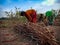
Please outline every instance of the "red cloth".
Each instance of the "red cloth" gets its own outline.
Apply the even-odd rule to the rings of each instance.
[[[35,10],[27,10],[26,13],[26,15],[25,15],[30,22],[36,23],[36,15],[37,15]]]
[[[33,12],[33,16],[32,19],[33,17],[32,22],[36,23],[36,14],[37,16],[36,12]]]

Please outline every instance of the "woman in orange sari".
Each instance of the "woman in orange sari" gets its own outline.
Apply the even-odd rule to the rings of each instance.
[[[26,10],[28,11],[24,12],[24,15],[23,13],[20,15],[23,15],[31,22],[36,23],[36,15],[37,15],[35,10],[33,9],[29,9],[31,10]]]

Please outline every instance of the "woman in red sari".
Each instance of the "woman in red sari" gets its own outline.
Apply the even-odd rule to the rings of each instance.
[[[24,12],[24,15],[23,13],[20,15],[23,15],[31,22],[36,23],[36,15],[37,15],[35,10],[33,9],[29,9],[31,10],[26,10],[28,11]]]

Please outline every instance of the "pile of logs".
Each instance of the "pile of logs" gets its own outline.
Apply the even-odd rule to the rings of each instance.
[[[16,32],[21,34],[27,37],[31,37],[32,40],[37,41],[38,45],[58,45],[57,42],[59,42],[55,39],[54,34],[54,30],[51,30],[48,28],[44,26],[46,25],[42,24],[34,23],[36,24],[32,23],[24,23],[26,24],[21,24],[14,27],[14,28],[16,31]]]

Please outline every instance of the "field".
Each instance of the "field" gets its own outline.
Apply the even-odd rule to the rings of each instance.
[[[21,27],[19,27],[20,25],[26,24],[28,27],[26,28],[27,31],[27,28],[29,28],[30,29],[30,27],[28,26],[29,25],[29,22],[25,21],[28,20],[25,17],[20,19],[8,19],[8,20],[0,20],[0,45],[40,45],[40,44],[38,44],[38,42],[34,40],[32,40],[32,38],[29,37],[29,36],[26,37],[26,36],[23,35],[24,33],[21,34],[18,30],[22,29],[24,32],[25,28],[23,28],[24,26],[23,27],[21,26]],[[36,23],[36,25],[38,24],[39,25],[38,27],[37,26],[34,26],[37,27],[36,30],[42,27],[50,28],[49,29],[54,31],[54,34],[56,38],[58,43],[60,43],[60,26],[55,26],[55,25],[52,25],[52,26],[46,26],[43,23]],[[34,28],[32,23],[31,26]],[[16,26],[18,29],[16,30]],[[39,27],[40,25],[41,27]],[[48,43],[47,45],[49,45]],[[25,19],[26,19],[26,20]],[[19,28],[18,27],[19,27]],[[23,28],[23,29],[22,29]],[[42,29],[43,30],[43,29]]]

